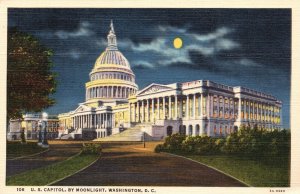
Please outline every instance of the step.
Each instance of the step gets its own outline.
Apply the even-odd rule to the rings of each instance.
[[[143,139],[143,132],[141,131],[141,127],[135,126],[131,128],[129,128],[120,133],[109,136],[103,138],[99,138],[93,141],[142,141]]]

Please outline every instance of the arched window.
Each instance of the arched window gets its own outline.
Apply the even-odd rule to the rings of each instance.
[[[191,125],[189,125],[189,129],[188,133],[189,131],[188,135],[191,136],[193,135],[193,126]]]
[[[200,135],[200,127],[198,123],[196,126],[196,127],[195,131],[196,129],[195,134],[196,136]]]
[[[184,125],[180,125],[179,128],[179,134],[182,135],[186,135],[186,126]]]
[[[168,126],[167,129],[167,136],[171,136],[173,132],[172,126]]]

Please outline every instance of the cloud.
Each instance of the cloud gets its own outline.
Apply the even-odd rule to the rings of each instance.
[[[261,67],[262,65],[255,62],[253,60],[242,58],[243,59],[235,60],[235,61],[237,64],[248,67]]]
[[[75,50],[71,50],[67,53],[65,54],[67,54],[73,59],[79,59],[81,56],[80,52]]]
[[[91,29],[90,31],[90,26],[91,26],[89,22],[85,21],[81,22],[80,22],[79,26],[76,30],[72,31],[67,31],[61,30],[54,32],[54,35],[61,39],[77,38],[80,37],[87,37],[93,35],[94,33]]]
[[[154,68],[154,65],[151,63],[147,61],[140,60],[138,61],[134,61],[132,62],[132,66],[135,68]]]
[[[232,50],[239,47],[241,45],[236,42],[229,39],[222,38],[217,40],[216,41],[216,47],[219,51],[226,50],[224,51],[228,50]]]
[[[160,65],[164,66],[175,65],[179,63],[190,64],[194,62],[191,58],[190,53],[192,51],[198,53],[202,56],[207,57],[213,57],[219,53],[223,51],[230,51],[237,48],[241,45],[230,38],[226,37],[235,31],[226,27],[221,27],[210,33],[206,34],[201,34],[191,33],[185,28],[179,28],[168,26],[159,26],[158,30],[164,33],[149,42],[136,44],[129,40],[119,42],[120,47],[128,48],[136,53],[141,53],[154,56],[148,58],[148,62],[152,65],[158,66]],[[179,37],[183,39],[184,45],[181,49],[175,49],[172,44],[172,37]],[[145,65],[145,67],[149,67],[149,63],[140,63]]]
[[[197,34],[191,34],[196,40],[204,42],[208,41],[212,41],[217,39],[222,38],[227,35],[233,32],[235,30],[226,27],[223,27],[216,29],[214,32],[203,35]]]
[[[169,26],[160,26],[162,25],[158,26],[159,31],[164,32],[169,32],[182,33],[186,33],[187,31],[188,30],[184,28],[180,28]]]

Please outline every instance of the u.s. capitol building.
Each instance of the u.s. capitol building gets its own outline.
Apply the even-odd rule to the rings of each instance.
[[[94,66],[89,75],[90,81],[85,84],[86,90],[86,98],[85,102],[79,104],[78,108],[67,113],[58,114],[60,128],[59,133],[59,137],[63,139],[68,139],[72,138],[77,139],[93,139],[113,141],[139,141],[144,134],[149,138],[153,140],[158,140],[175,133],[184,134],[194,136],[198,135],[217,136],[225,136],[238,129],[242,125],[256,126],[268,130],[281,129],[282,125],[281,112],[282,102],[270,95],[240,86],[232,87],[206,80],[198,80],[181,83],[174,83],[166,85],[154,83],[140,90],[135,82],[135,75],[130,67],[130,63],[118,49],[116,36],[112,22],[108,36],[107,35],[108,44],[106,49],[97,59]]]

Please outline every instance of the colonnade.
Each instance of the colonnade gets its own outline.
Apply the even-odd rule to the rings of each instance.
[[[275,124],[280,124],[281,120],[281,108],[278,106],[251,100],[211,94],[195,93],[196,94],[182,95],[174,95],[152,98],[138,100],[137,102],[129,104],[130,122],[154,122],[155,120],[166,119],[198,119],[203,116],[222,119],[233,119],[235,120],[240,119],[244,121],[268,122]]]
[[[239,110],[240,114],[239,115],[241,120],[253,121],[266,122],[276,124],[280,124],[281,122],[281,109],[279,106],[273,105],[269,103],[260,102],[252,100],[246,99],[239,99]]]
[[[154,122],[155,120],[166,119],[178,119],[182,118],[189,119],[196,119],[206,114],[206,97],[201,93],[195,93],[197,94],[183,95],[173,95],[161,97],[138,100],[137,102],[129,104],[130,122]]]
[[[98,87],[94,87],[86,89],[86,99],[95,98],[128,98],[129,94],[135,93],[136,91],[134,88],[117,86],[100,86]]]
[[[96,114],[90,114],[74,116],[72,118],[73,127],[76,129],[81,128],[110,128],[114,127],[113,124],[113,118],[114,118],[112,113],[98,113]]]

